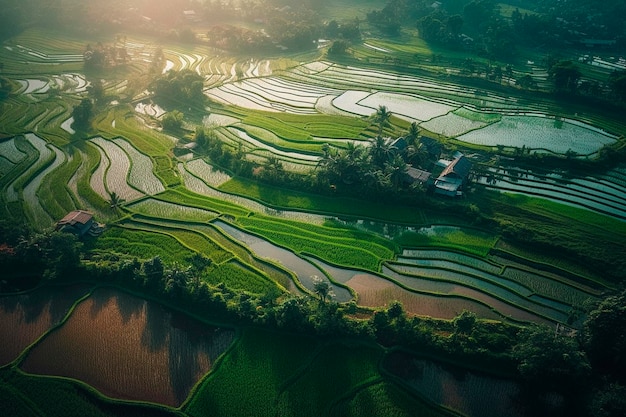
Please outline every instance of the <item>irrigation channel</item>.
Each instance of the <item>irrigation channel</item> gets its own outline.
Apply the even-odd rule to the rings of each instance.
[[[213,369],[213,365],[235,340],[235,330],[207,325],[152,301],[148,301],[114,289],[106,288],[93,289],[83,285],[38,288],[20,295],[0,295],[0,358],[3,365],[13,363],[29,374],[67,377],[86,383],[108,397],[115,399],[153,402],[173,407],[179,407],[190,394],[194,385]],[[513,381],[484,375],[401,352],[392,352],[383,359],[382,367],[403,381],[406,386],[433,402],[472,417],[521,416],[514,406],[520,388]]]

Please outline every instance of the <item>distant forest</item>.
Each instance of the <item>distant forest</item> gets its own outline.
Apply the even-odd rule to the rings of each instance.
[[[612,41],[617,48],[626,47],[626,26],[623,21],[626,14],[626,2],[618,0],[509,0],[504,5],[493,0],[389,0],[384,8],[369,12],[367,20],[390,34],[397,32],[400,26],[418,25],[421,36],[428,40],[443,43],[449,46],[459,46],[468,37],[485,45],[496,55],[513,54],[518,43],[549,47],[563,47],[575,45],[587,39]],[[0,40],[11,36],[30,26],[41,25],[90,31],[141,28],[134,19],[146,19],[163,28],[174,28],[189,23],[181,18],[183,10],[193,10],[206,21],[216,20],[230,13],[243,14],[253,20],[287,19],[288,23],[325,24],[315,16],[327,0],[232,0],[228,2],[213,0],[57,0],[53,1],[31,0],[4,0],[0,12]]]

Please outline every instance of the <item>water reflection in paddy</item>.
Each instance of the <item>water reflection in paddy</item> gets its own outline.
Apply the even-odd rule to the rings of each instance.
[[[260,257],[273,260],[283,265],[288,269],[294,272],[301,283],[310,291],[314,291],[314,276],[322,279],[326,279],[322,271],[311,263],[288,250],[275,245],[261,238],[243,231],[222,221],[217,221],[213,223],[233,238],[245,244],[256,254]],[[346,288],[330,283],[334,295],[333,299],[338,302],[347,302],[352,299],[352,295]]]
[[[194,384],[210,370],[215,360],[234,341],[234,330],[209,327],[182,314],[164,308],[159,304],[145,300],[111,289],[98,289],[87,299],[78,305],[64,325],[47,336],[29,353],[21,367],[28,373],[64,376],[80,380],[94,387],[106,395],[115,398],[155,402],[177,407],[185,400]]]
[[[470,417],[519,417],[523,415],[517,404],[520,393],[520,386],[512,380],[484,375],[451,366],[447,366],[431,361],[420,359],[411,354],[398,351],[392,353],[385,358],[383,366],[393,374],[401,378],[414,390],[435,403],[460,412]]]
[[[39,289],[25,294],[0,296],[0,366],[5,365],[16,359],[22,351],[54,325],[60,322],[66,315],[73,304],[88,292],[89,287],[78,285],[64,288],[55,287]]]
[[[400,301],[407,312],[411,314],[450,319],[453,318],[464,310],[474,311],[481,318],[499,319],[503,318],[486,306],[473,301],[456,297],[443,297],[412,292],[405,289],[385,278],[368,272],[337,267],[315,259],[313,261],[331,275],[335,281],[345,284],[356,292],[359,305],[367,307],[382,307],[387,306],[393,301]]]
[[[465,297],[479,301],[491,307],[503,315],[508,316],[516,320],[538,322],[548,322],[548,320],[541,318],[537,315],[507,303],[487,294],[475,289],[452,283],[420,278],[416,276],[410,276],[404,275],[384,266],[382,271],[385,275],[389,276],[410,288],[421,291],[433,292],[449,296],[458,296]],[[557,316],[557,320],[566,320],[567,316],[563,313],[549,311],[553,315]],[[517,297],[516,300],[521,300],[521,297]]]

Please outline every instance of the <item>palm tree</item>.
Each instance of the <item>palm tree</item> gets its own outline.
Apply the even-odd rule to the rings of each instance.
[[[119,196],[114,192],[112,192],[111,191],[109,200],[110,208],[116,208],[118,207],[125,202],[125,199],[124,199]]]
[[[418,122],[412,122],[408,130],[406,138],[408,143],[411,145],[414,145],[420,133],[420,129],[417,123]]]
[[[328,282],[314,275],[313,279],[314,283],[313,287],[314,291],[320,298],[320,302],[324,303],[328,297],[332,295],[332,290]]]
[[[265,168],[267,172],[267,176],[270,180],[275,181],[283,176],[284,170],[282,163],[277,157],[273,156],[269,157],[266,163]]]
[[[390,125],[389,119],[390,120],[392,114],[385,105],[380,105],[376,111],[370,118],[373,123],[378,125],[379,130],[377,135],[381,136],[383,131],[385,127]]]
[[[390,140],[382,137],[378,136],[373,140],[369,150],[369,154],[372,164],[379,168],[384,168],[385,163],[389,160],[395,148],[392,145]]]
[[[409,145],[406,152],[406,162],[410,164],[415,167],[419,167],[426,160],[428,156],[426,147],[419,141],[415,141],[414,144]]]
[[[395,190],[399,189],[406,175],[408,168],[408,166],[404,160],[400,155],[396,155],[389,162],[385,164],[385,171],[389,176],[389,178]]]
[[[353,142],[348,142],[346,150],[341,153],[343,165],[341,168],[341,174],[345,183],[352,183],[360,177],[364,162],[364,147]]]

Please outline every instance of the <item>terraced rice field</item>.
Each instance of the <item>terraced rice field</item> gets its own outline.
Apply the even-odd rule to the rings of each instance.
[[[484,175],[477,179],[477,183],[482,184],[487,188],[506,192],[537,196],[550,200],[595,211],[622,219],[626,219],[626,208],[623,203],[626,199],[626,176],[618,170],[610,171],[598,177],[578,178],[572,178],[557,174],[539,174],[517,169],[502,169],[490,168]]]
[[[177,407],[183,402],[196,382],[209,371],[219,356],[227,349],[234,339],[234,330],[211,328],[199,323],[188,317],[166,309],[160,305],[109,289],[99,289],[77,306],[63,326],[47,335],[28,355],[20,367],[28,373],[66,376],[84,381],[109,397],[123,399],[154,402]]]
[[[224,83],[205,92],[209,97],[220,102],[252,110],[306,114],[322,113],[339,115],[370,116],[380,106],[386,106],[393,114],[410,122],[418,122],[422,128],[469,143],[493,147],[500,145],[511,147],[525,147],[537,152],[564,154],[569,151],[581,155],[593,155],[604,145],[614,143],[616,136],[575,120],[556,120],[537,109],[531,114],[512,99],[482,92],[478,94],[462,87],[440,83],[407,75],[399,75],[388,72],[347,67],[323,62],[316,62],[298,66],[278,75],[266,78]],[[484,108],[497,118],[474,117]]]
[[[513,147],[520,148],[524,146],[532,152],[564,154],[569,151],[574,152],[579,155],[592,155],[605,145],[616,142],[617,136],[609,134],[599,129],[571,120],[558,120],[541,115],[503,115],[501,121],[480,129],[475,129],[456,138],[461,141],[479,145]]]
[[[30,41],[4,47],[0,57],[10,57],[5,68],[16,71],[27,62],[60,67],[45,76],[26,71],[15,80],[21,85],[17,96],[3,103],[2,126],[46,132],[0,141],[0,169],[4,201],[10,205],[24,205],[29,219],[40,228],[52,225],[60,213],[74,205],[87,206],[105,219],[116,216],[106,203],[113,192],[126,201],[122,210],[131,217],[123,222],[124,232],[134,232],[139,240],[151,233],[176,242],[180,251],[211,252],[224,277],[237,270],[260,271],[293,293],[312,292],[314,276],[330,280],[336,301],[356,300],[362,306],[381,307],[398,298],[410,313],[450,318],[467,308],[484,317],[535,321],[566,322],[571,309],[598,295],[574,284],[565,277],[486,259],[497,238],[443,226],[431,228],[373,224],[369,221],[356,221],[350,225],[369,235],[348,236],[324,226],[329,216],[272,208],[260,202],[263,196],[225,173],[214,169],[206,160],[193,156],[175,159],[170,152],[178,140],[148,127],[166,111],[141,92],[134,106],[113,105],[94,122],[103,133],[81,144],[78,152],[64,147],[75,133],[71,127],[71,103],[60,107],[48,103],[51,90],[57,90],[73,103],[85,96],[87,81],[76,68],[83,46],[65,40],[46,49],[35,35]],[[524,146],[534,152],[593,154],[604,145],[616,141],[613,135],[574,120],[555,120],[542,105],[523,107],[513,99],[408,74],[339,65],[324,61],[290,64],[246,58],[221,57],[200,46],[188,51],[167,45],[162,72],[189,69],[205,77],[205,95],[228,106],[199,118],[226,146],[246,152],[251,160],[262,162],[276,156],[288,171],[310,171],[320,159],[324,142],[340,148],[347,142],[366,143],[374,132],[368,118],[382,104],[393,113],[396,125],[416,121],[422,129],[483,146]],[[477,183],[500,191],[530,194],[625,219],[626,175],[620,168],[593,178],[574,178],[493,168]],[[133,65],[150,65],[158,46],[145,40],[131,40],[125,43]],[[108,93],[123,94],[128,87],[128,80],[107,80],[104,87]],[[395,49],[398,45],[370,42],[362,48],[378,52]],[[62,190],[51,185],[57,177],[65,178],[68,185]],[[397,242],[407,247],[431,247],[398,253]],[[56,202],[55,192],[63,201]]]
[[[509,266],[504,262],[498,263],[456,252],[433,249],[406,250],[394,262],[387,262],[389,268],[387,272],[403,283],[410,285],[419,285],[422,290],[431,287],[433,291],[466,291],[466,289],[477,290],[504,302],[553,320],[563,322],[574,308],[581,308],[587,301],[596,299],[598,295],[596,291],[582,287],[576,282],[570,280],[564,271],[562,276],[534,271],[522,265]],[[488,305],[496,306],[497,301],[486,301]],[[453,283],[455,287],[448,287]]]
[[[395,375],[405,380],[410,387],[436,403],[471,417],[520,417],[524,415],[515,400],[519,393],[519,386],[512,381],[496,378],[462,370],[449,366],[422,359],[410,354],[402,352],[394,352],[384,359],[383,366]]]
[[[81,297],[88,293],[88,288],[83,286],[73,286],[64,288],[54,288],[30,292],[22,295],[10,295],[0,297],[0,366],[3,366],[17,359],[21,352],[34,342],[53,326],[60,323],[69,311],[71,306]]]
[[[234,239],[245,243],[249,248],[253,252],[260,257],[273,261],[285,266],[288,270],[293,271],[302,285],[312,292],[315,291],[313,287],[316,279],[326,280],[325,275],[316,267],[309,262],[290,251],[273,244],[257,236],[247,233],[221,221],[214,222],[214,224]],[[346,302],[352,299],[352,294],[346,289],[329,281],[334,296],[332,297],[338,302]]]

